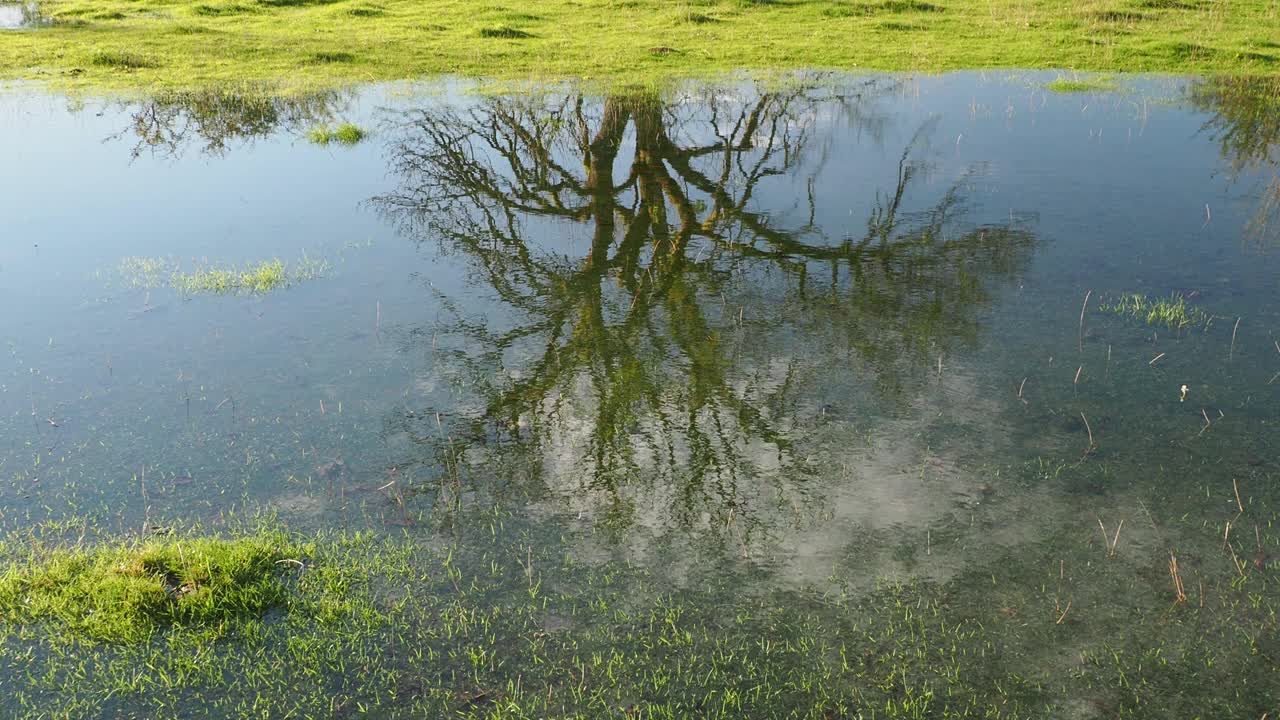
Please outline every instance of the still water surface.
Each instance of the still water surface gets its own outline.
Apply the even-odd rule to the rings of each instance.
[[[958,74],[935,77],[818,77],[792,84],[700,86],[669,93],[478,95],[461,88],[380,87],[293,100],[247,100],[227,95],[170,95],[143,102],[105,102],[12,91],[0,98],[0,339],[0,527],[78,516],[125,534],[145,525],[217,524],[231,515],[273,511],[291,529],[335,527],[430,535],[438,509],[502,507],[556,552],[589,563],[623,562],[653,573],[638,595],[698,587],[727,572],[738,594],[870,592],[887,581],[924,582],[954,597],[957,612],[992,627],[1009,665],[1030,678],[1084,678],[1103,647],[1136,656],[1186,637],[1179,679],[1193,696],[1179,711],[1221,706],[1249,718],[1277,710],[1277,410],[1280,394],[1279,127],[1238,84],[1171,78],[1130,79],[1114,92],[1046,93],[1047,75]],[[275,259],[321,270],[269,294],[207,294],[174,290],[171,273]],[[1151,701],[1113,678],[1085,697],[1046,691],[1051,716],[1108,717]],[[1133,294],[1181,302],[1189,319],[1170,325],[1113,309]],[[306,129],[341,118],[373,131],[355,147],[307,143]],[[1168,629],[1177,557],[1188,607],[1210,615]],[[1070,640],[1050,634],[1072,622]]]

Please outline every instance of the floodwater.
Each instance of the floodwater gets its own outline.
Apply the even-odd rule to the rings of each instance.
[[[39,15],[37,7],[34,3],[22,3],[0,2],[0,30],[10,30],[24,28],[34,24],[38,21]]]
[[[293,99],[179,93],[137,102],[82,100],[16,90],[0,98],[0,527],[9,532],[46,519],[83,518],[119,534],[268,511],[292,529],[333,527],[428,535],[439,509],[501,507],[556,551],[585,563],[621,562],[653,573],[640,594],[701,587],[714,572],[740,578],[736,594],[870,592],[887,581],[928,583],[1001,638],[995,651],[1027,678],[1082,678],[1122,656],[1178,665],[1161,697],[1253,717],[1276,710],[1280,552],[1277,422],[1280,418],[1280,114],[1243,79],[1131,78],[1092,93],[1047,92],[1053,73],[809,78],[612,95],[553,88],[529,95],[478,95],[463,87],[383,87]],[[275,260],[307,271],[270,293],[175,289],[173,274]],[[1050,717],[1141,716],[1141,692],[1122,679],[1093,693],[1057,699]],[[359,145],[309,143],[307,129],[345,119],[371,130]],[[1132,310],[1135,295],[1180,309],[1171,323]]]

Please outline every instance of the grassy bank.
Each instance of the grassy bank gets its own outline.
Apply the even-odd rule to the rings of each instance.
[[[1280,4],[1273,0],[1091,0],[1066,6],[1053,0],[727,0],[675,4],[666,0],[547,0],[532,6],[460,0],[46,0],[40,4],[41,19],[25,30],[5,32],[0,47],[0,78],[52,81],[62,86],[125,89],[199,86],[235,79],[314,87],[353,82],[414,78],[444,73],[497,78],[583,78],[628,82],[707,74],[734,69],[771,70],[804,67],[938,71],[963,68],[1013,67],[1121,71],[1272,74],[1280,71],[1280,42],[1267,30],[1280,24]]]

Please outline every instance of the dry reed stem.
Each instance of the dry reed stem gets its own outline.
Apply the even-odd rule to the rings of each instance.
[[[1243,508],[1240,496],[1238,489],[1238,485],[1237,480],[1233,477],[1233,490],[1235,494],[1235,498],[1237,503],[1239,514],[1243,514]]]
[[[1149,361],[1149,366],[1154,365],[1154,363],[1164,357],[1166,353],[1162,352],[1156,356]]]
[[[1113,537],[1109,535],[1101,519],[1097,518],[1104,540],[1104,545],[1107,550],[1107,557],[1115,557],[1119,536],[1124,523],[1123,518],[1119,523]]]
[[[1228,360],[1231,361],[1233,357],[1235,341],[1239,325],[1242,317],[1238,317],[1233,328],[1229,351],[1229,356]]]
[[[1089,451],[1092,451],[1096,446],[1089,422],[1082,411],[1080,415],[1085,425],[1088,434],[1089,442]]]
[[[1087,292],[1082,305],[1079,321],[1078,330],[1078,347],[1079,351],[1083,352],[1083,324],[1088,302],[1091,296],[1092,291],[1091,289]]]
[[[1170,555],[1169,568],[1175,591],[1175,604],[1180,603],[1186,600],[1186,596],[1184,590],[1183,582],[1179,572],[1177,560],[1175,554],[1171,552]]]
[[[1062,624],[1067,614],[1071,608],[1072,602],[1070,599],[1066,607],[1056,621],[1055,624],[1060,625]]]

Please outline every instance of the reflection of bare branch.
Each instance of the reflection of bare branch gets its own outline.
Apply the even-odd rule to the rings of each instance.
[[[1222,156],[1230,161],[1233,174],[1239,175],[1249,170],[1271,168],[1272,178],[1260,189],[1258,205],[1245,229],[1246,234],[1262,244],[1270,241],[1275,222],[1280,216],[1280,79],[1265,77],[1227,76],[1202,80],[1191,87],[1191,102],[1199,109],[1213,114],[1203,127],[1220,143]]]
[[[136,158],[145,151],[175,156],[188,144],[201,144],[203,152],[214,155],[224,153],[230,143],[262,138],[280,130],[297,130],[330,118],[345,100],[340,94],[333,92],[290,97],[280,97],[254,90],[239,91],[219,89],[193,92],[163,92],[142,102],[132,111],[131,125],[112,139],[130,135],[138,140],[131,154]]]
[[[485,403],[468,432],[477,443],[500,439],[533,458],[575,457],[569,479],[623,507],[645,477],[649,487],[670,489],[666,510],[687,526],[701,517],[750,524],[749,506],[761,500],[761,463],[768,464],[776,498],[810,472],[791,434],[804,359],[790,355],[788,335],[820,322],[843,337],[842,344],[894,375],[920,350],[967,338],[977,331],[974,308],[987,300],[982,276],[1015,271],[1030,253],[1031,235],[999,226],[955,233],[952,220],[962,204],[956,189],[923,213],[904,209],[932,124],[925,124],[904,151],[890,192],[876,206],[863,237],[828,238],[809,220],[801,227],[784,227],[758,200],[770,178],[803,172],[819,98],[804,87],[781,92],[709,96],[666,104],[653,95],[614,96],[596,104],[583,98],[487,98],[468,110],[440,108],[412,112],[395,130],[392,163],[401,185],[373,203],[411,236],[432,238],[463,257],[520,319],[512,330],[494,330],[461,317],[453,330],[466,347],[453,358]],[[765,298],[764,316],[779,319],[789,329],[760,327],[755,348],[729,340],[739,323],[725,306],[725,296],[745,277],[777,270],[794,281],[791,290]],[[573,257],[538,242],[532,228],[560,235],[573,226],[589,231],[590,243]],[[874,117],[861,109],[848,111],[849,117]],[[819,268],[832,280],[816,280]]]

